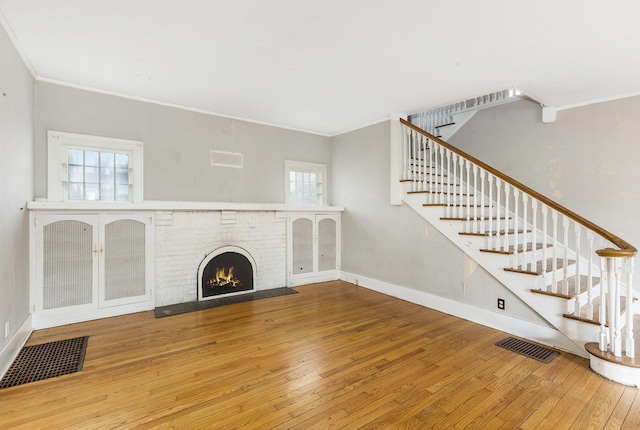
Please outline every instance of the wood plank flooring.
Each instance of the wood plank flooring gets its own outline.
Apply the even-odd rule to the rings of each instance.
[[[299,294],[244,303],[155,320],[152,311],[33,332],[28,345],[83,335],[90,336],[83,372],[0,390],[0,429],[15,429],[380,429],[640,429],[640,397],[638,390],[605,380],[589,370],[587,360],[564,352],[547,365],[493,345],[507,334],[339,281],[298,287]]]

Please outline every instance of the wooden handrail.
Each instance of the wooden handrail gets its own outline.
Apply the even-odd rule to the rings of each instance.
[[[534,198],[551,208],[604,238],[618,247],[620,249],[607,248],[595,251],[599,256],[616,258],[633,257],[637,254],[637,249],[626,241],[566,208],[552,200],[488,165],[459,149],[436,137],[416,126],[401,118],[400,122],[411,129],[438,143],[440,145],[473,163],[498,178]]]

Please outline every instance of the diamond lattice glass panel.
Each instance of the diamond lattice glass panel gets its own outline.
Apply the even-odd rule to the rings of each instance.
[[[48,309],[62,308],[77,305],[88,304],[92,302],[92,268],[93,258],[92,253],[93,229],[91,225],[75,220],[63,220],[44,226],[43,235],[43,308]]]
[[[310,273],[313,271],[313,224],[311,220],[302,218],[295,220],[292,224],[292,241],[293,274]]]
[[[332,219],[323,219],[318,224],[318,271],[332,270],[336,270],[336,221]]]
[[[105,299],[109,300],[133,297],[145,295],[145,225],[139,221],[131,220],[119,220],[105,225]]]

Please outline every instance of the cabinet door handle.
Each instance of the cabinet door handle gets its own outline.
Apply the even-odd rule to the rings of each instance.
[[[96,244],[93,248],[94,257],[95,256],[97,256],[99,251],[98,252],[98,248]]]

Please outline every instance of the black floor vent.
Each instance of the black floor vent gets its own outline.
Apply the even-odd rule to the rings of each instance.
[[[496,345],[506,349],[545,363],[550,363],[555,357],[559,355],[557,351],[544,347],[520,339],[509,337],[496,343]]]
[[[75,338],[35,345],[27,346],[22,349],[0,382],[0,388],[5,388],[73,373],[82,370],[87,344],[88,336]]]

